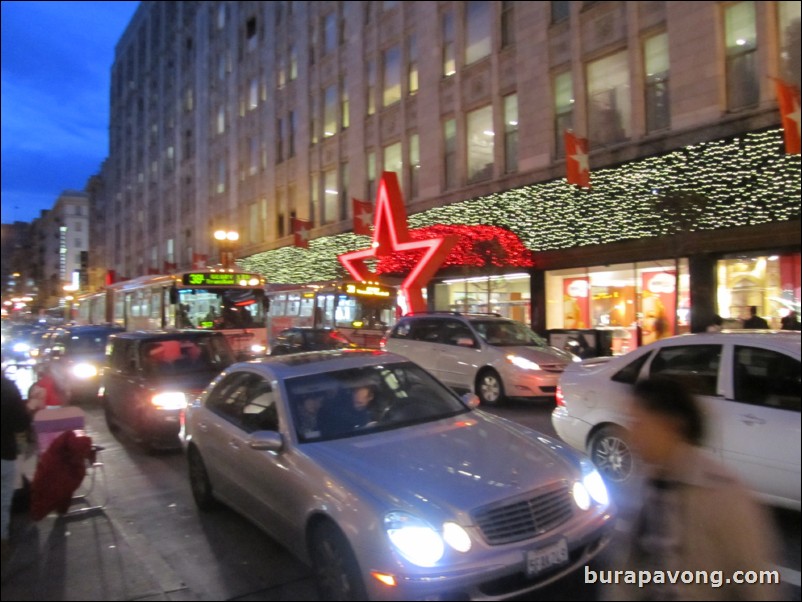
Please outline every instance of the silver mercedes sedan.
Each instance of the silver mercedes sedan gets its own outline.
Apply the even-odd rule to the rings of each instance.
[[[200,510],[211,510],[221,502],[241,513],[313,567],[321,597],[334,600],[505,599],[539,588],[588,563],[607,543],[615,520],[601,476],[585,457],[560,442],[512,422],[481,412],[472,400],[459,397],[418,365],[396,354],[365,350],[340,350],[281,356],[233,365],[217,377],[187,413],[188,461],[193,496]]]

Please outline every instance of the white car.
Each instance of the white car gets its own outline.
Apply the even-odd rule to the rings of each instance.
[[[189,412],[187,423],[190,439],[187,450],[192,492],[200,509],[211,509],[218,499],[245,516],[314,567],[321,599],[362,600],[502,599],[525,594],[587,564],[608,542],[615,520],[603,480],[586,457],[558,441],[471,407],[419,366],[399,356],[375,350],[344,350],[290,354],[231,366],[216,379]]]
[[[609,483],[627,483],[638,471],[628,442],[626,405],[633,385],[638,379],[659,373],[686,381],[702,404],[707,418],[705,446],[747,484],[763,500],[771,504],[800,510],[800,460],[802,456],[800,424],[800,333],[787,331],[741,331],[681,335],[661,340],[618,357],[591,359],[567,368],[561,379],[557,394],[557,406],[552,414],[552,423],[559,436],[573,447],[586,451]]]
[[[381,343],[382,349],[402,355],[420,364],[444,383],[459,391],[474,391],[484,405],[499,404],[505,397],[518,398],[554,397],[559,378],[565,366],[573,361],[579,362],[578,356],[551,346],[523,323],[501,317],[496,314],[462,314],[451,312],[424,312],[403,317]]]

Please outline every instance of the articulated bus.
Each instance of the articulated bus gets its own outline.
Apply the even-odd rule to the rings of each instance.
[[[283,329],[300,326],[336,328],[357,345],[370,348],[378,348],[380,340],[388,328],[394,325],[397,320],[397,288],[376,283],[349,281],[337,281],[304,285],[269,285],[267,292],[269,303],[268,322],[269,336],[272,341]]]
[[[76,299],[77,308],[73,312],[78,323],[99,323],[103,322],[120,324],[130,331],[172,328],[219,330],[227,336],[235,353],[239,355],[263,355],[267,348],[265,301],[265,279],[258,274],[221,270],[204,270],[162,275],[149,275],[109,285],[104,291],[83,296]]]

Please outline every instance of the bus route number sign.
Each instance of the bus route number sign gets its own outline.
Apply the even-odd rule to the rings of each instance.
[[[240,274],[228,273],[188,273],[183,276],[183,284],[195,286],[238,286],[240,281],[249,279]]]

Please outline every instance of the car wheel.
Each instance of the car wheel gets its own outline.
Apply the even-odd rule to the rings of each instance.
[[[487,369],[478,375],[476,387],[476,392],[482,404],[492,406],[497,405],[504,399],[504,391],[502,382],[497,372],[491,369]]]
[[[331,523],[326,522],[316,528],[311,546],[313,563],[319,595],[322,600],[367,600],[367,596],[357,561],[345,537],[336,526]]]
[[[606,426],[599,430],[592,438],[590,448],[590,457],[594,464],[605,479],[611,483],[620,484],[627,483],[633,475],[635,466],[635,461],[630,444],[622,428],[611,426]]]
[[[219,502],[214,498],[212,488],[205,465],[201,456],[196,447],[189,447],[188,454],[189,476],[191,489],[193,497],[198,508],[203,511],[210,511],[219,507]]]

